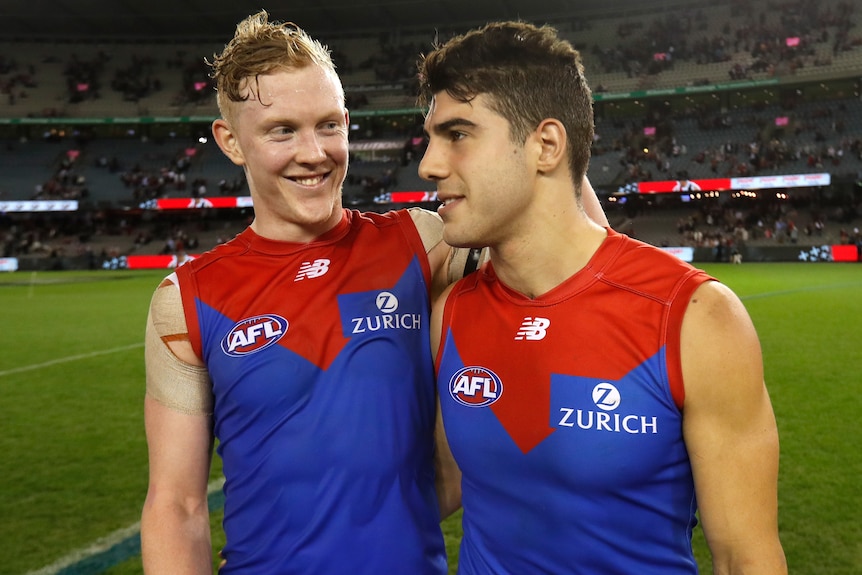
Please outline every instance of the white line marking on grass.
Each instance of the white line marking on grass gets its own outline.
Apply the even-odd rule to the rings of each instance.
[[[50,366],[69,362],[84,359],[120,352],[143,347],[144,343],[137,343],[135,344],[82,354],[60,358],[36,364],[0,371],[0,377],[7,375],[35,370]]]
[[[134,535],[140,531],[140,522],[113,532],[107,536],[96,540],[93,544],[86,548],[75,550],[53,563],[38,570],[27,573],[27,575],[53,575],[83,560],[108,550],[116,544]]]
[[[799,288],[746,295],[747,296],[739,296],[742,301],[749,300],[796,294],[834,289],[840,289],[852,287],[862,286],[862,283],[856,282],[848,282],[850,283],[820,285],[816,286],[808,286]]]
[[[91,557],[107,551],[119,543],[140,532],[140,521],[125,528],[119,529],[104,537],[97,540],[88,547],[75,550],[51,564],[38,570],[30,571],[25,575],[53,575]],[[209,483],[207,493],[211,494],[223,488],[224,478],[220,478]]]

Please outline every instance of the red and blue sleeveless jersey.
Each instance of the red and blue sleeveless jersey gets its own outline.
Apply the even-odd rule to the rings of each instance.
[[[670,575],[697,573],[691,547],[696,505],[692,474],[682,432],[681,408],[684,394],[679,355],[680,327],[691,294],[710,276],[665,252],[611,231],[585,268],[540,298],[530,299],[502,285],[490,264],[460,281],[446,300],[438,358],[438,387],[448,442],[463,474],[463,535],[459,560],[460,575],[544,573]]]
[[[446,573],[447,565],[434,486],[433,442],[436,402],[428,326],[430,269],[422,241],[407,211],[368,215],[346,209],[340,225],[308,245],[266,240],[248,228],[231,241],[176,269],[192,345],[209,369],[214,397],[214,432],[225,475],[224,528],[227,540],[223,573],[316,574]]]

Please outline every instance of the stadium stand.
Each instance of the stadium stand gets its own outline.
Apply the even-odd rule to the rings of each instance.
[[[589,176],[605,201],[614,226],[655,244],[705,245],[711,242],[778,243],[851,242],[858,236],[859,193],[856,182],[862,181],[862,104],[858,71],[862,68],[862,38],[856,34],[857,6],[842,0],[809,3],[730,0],[725,2],[665,2],[660,9],[632,6],[613,14],[603,7],[548,19],[583,52],[588,77],[596,95],[596,136]],[[77,198],[83,207],[68,226],[49,226],[96,246],[103,234],[114,251],[163,249],[162,242],[180,223],[205,236],[200,245],[230,236],[247,221],[249,211],[154,216],[139,207],[157,198],[249,194],[241,172],[226,159],[208,137],[209,123],[218,113],[204,60],[222,48],[217,42],[187,38],[179,40],[120,41],[113,39],[43,42],[0,39],[0,201],[57,198]],[[337,35],[327,39],[343,79],[355,129],[351,131],[352,160],[344,192],[346,205],[378,210],[390,209],[387,199],[393,190],[433,191],[433,185],[417,177],[421,147],[413,144],[422,115],[415,107],[413,71],[417,55],[435,39],[460,31],[455,23],[442,26]],[[632,198],[623,206],[619,191],[643,181],[708,178],[830,173],[832,184],[825,189],[794,190],[792,203],[763,199],[760,205],[727,195],[696,205],[680,205],[679,198]],[[0,215],[7,253],[27,253],[21,232],[36,234],[33,223],[45,219],[21,214]]]

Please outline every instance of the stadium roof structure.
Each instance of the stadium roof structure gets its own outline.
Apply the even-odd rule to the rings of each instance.
[[[596,3],[586,0],[279,0],[271,2],[253,0],[1,0],[0,5],[0,40],[45,40],[71,41],[108,39],[137,41],[150,39],[183,40],[225,40],[232,36],[237,22],[261,9],[269,11],[273,19],[295,22],[316,36],[388,30],[430,29],[455,25],[475,25],[492,20],[521,18],[537,22],[551,22],[587,11],[596,12]],[[602,5],[605,12],[653,4],[695,4],[702,0],[611,0]]]

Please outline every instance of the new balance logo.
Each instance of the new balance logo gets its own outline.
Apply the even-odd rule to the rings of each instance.
[[[522,340],[527,340],[536,341],[544,339],[547,334],[547,329],[551,323],[549,319],[537,317],[533,318],[525,317],[514,339],[517,341]]]
[[[294,281],[301,281],[305,279],[313,279],[324,275],[329,271],[330,259],[318,259],[311,262],[303,262]]]

